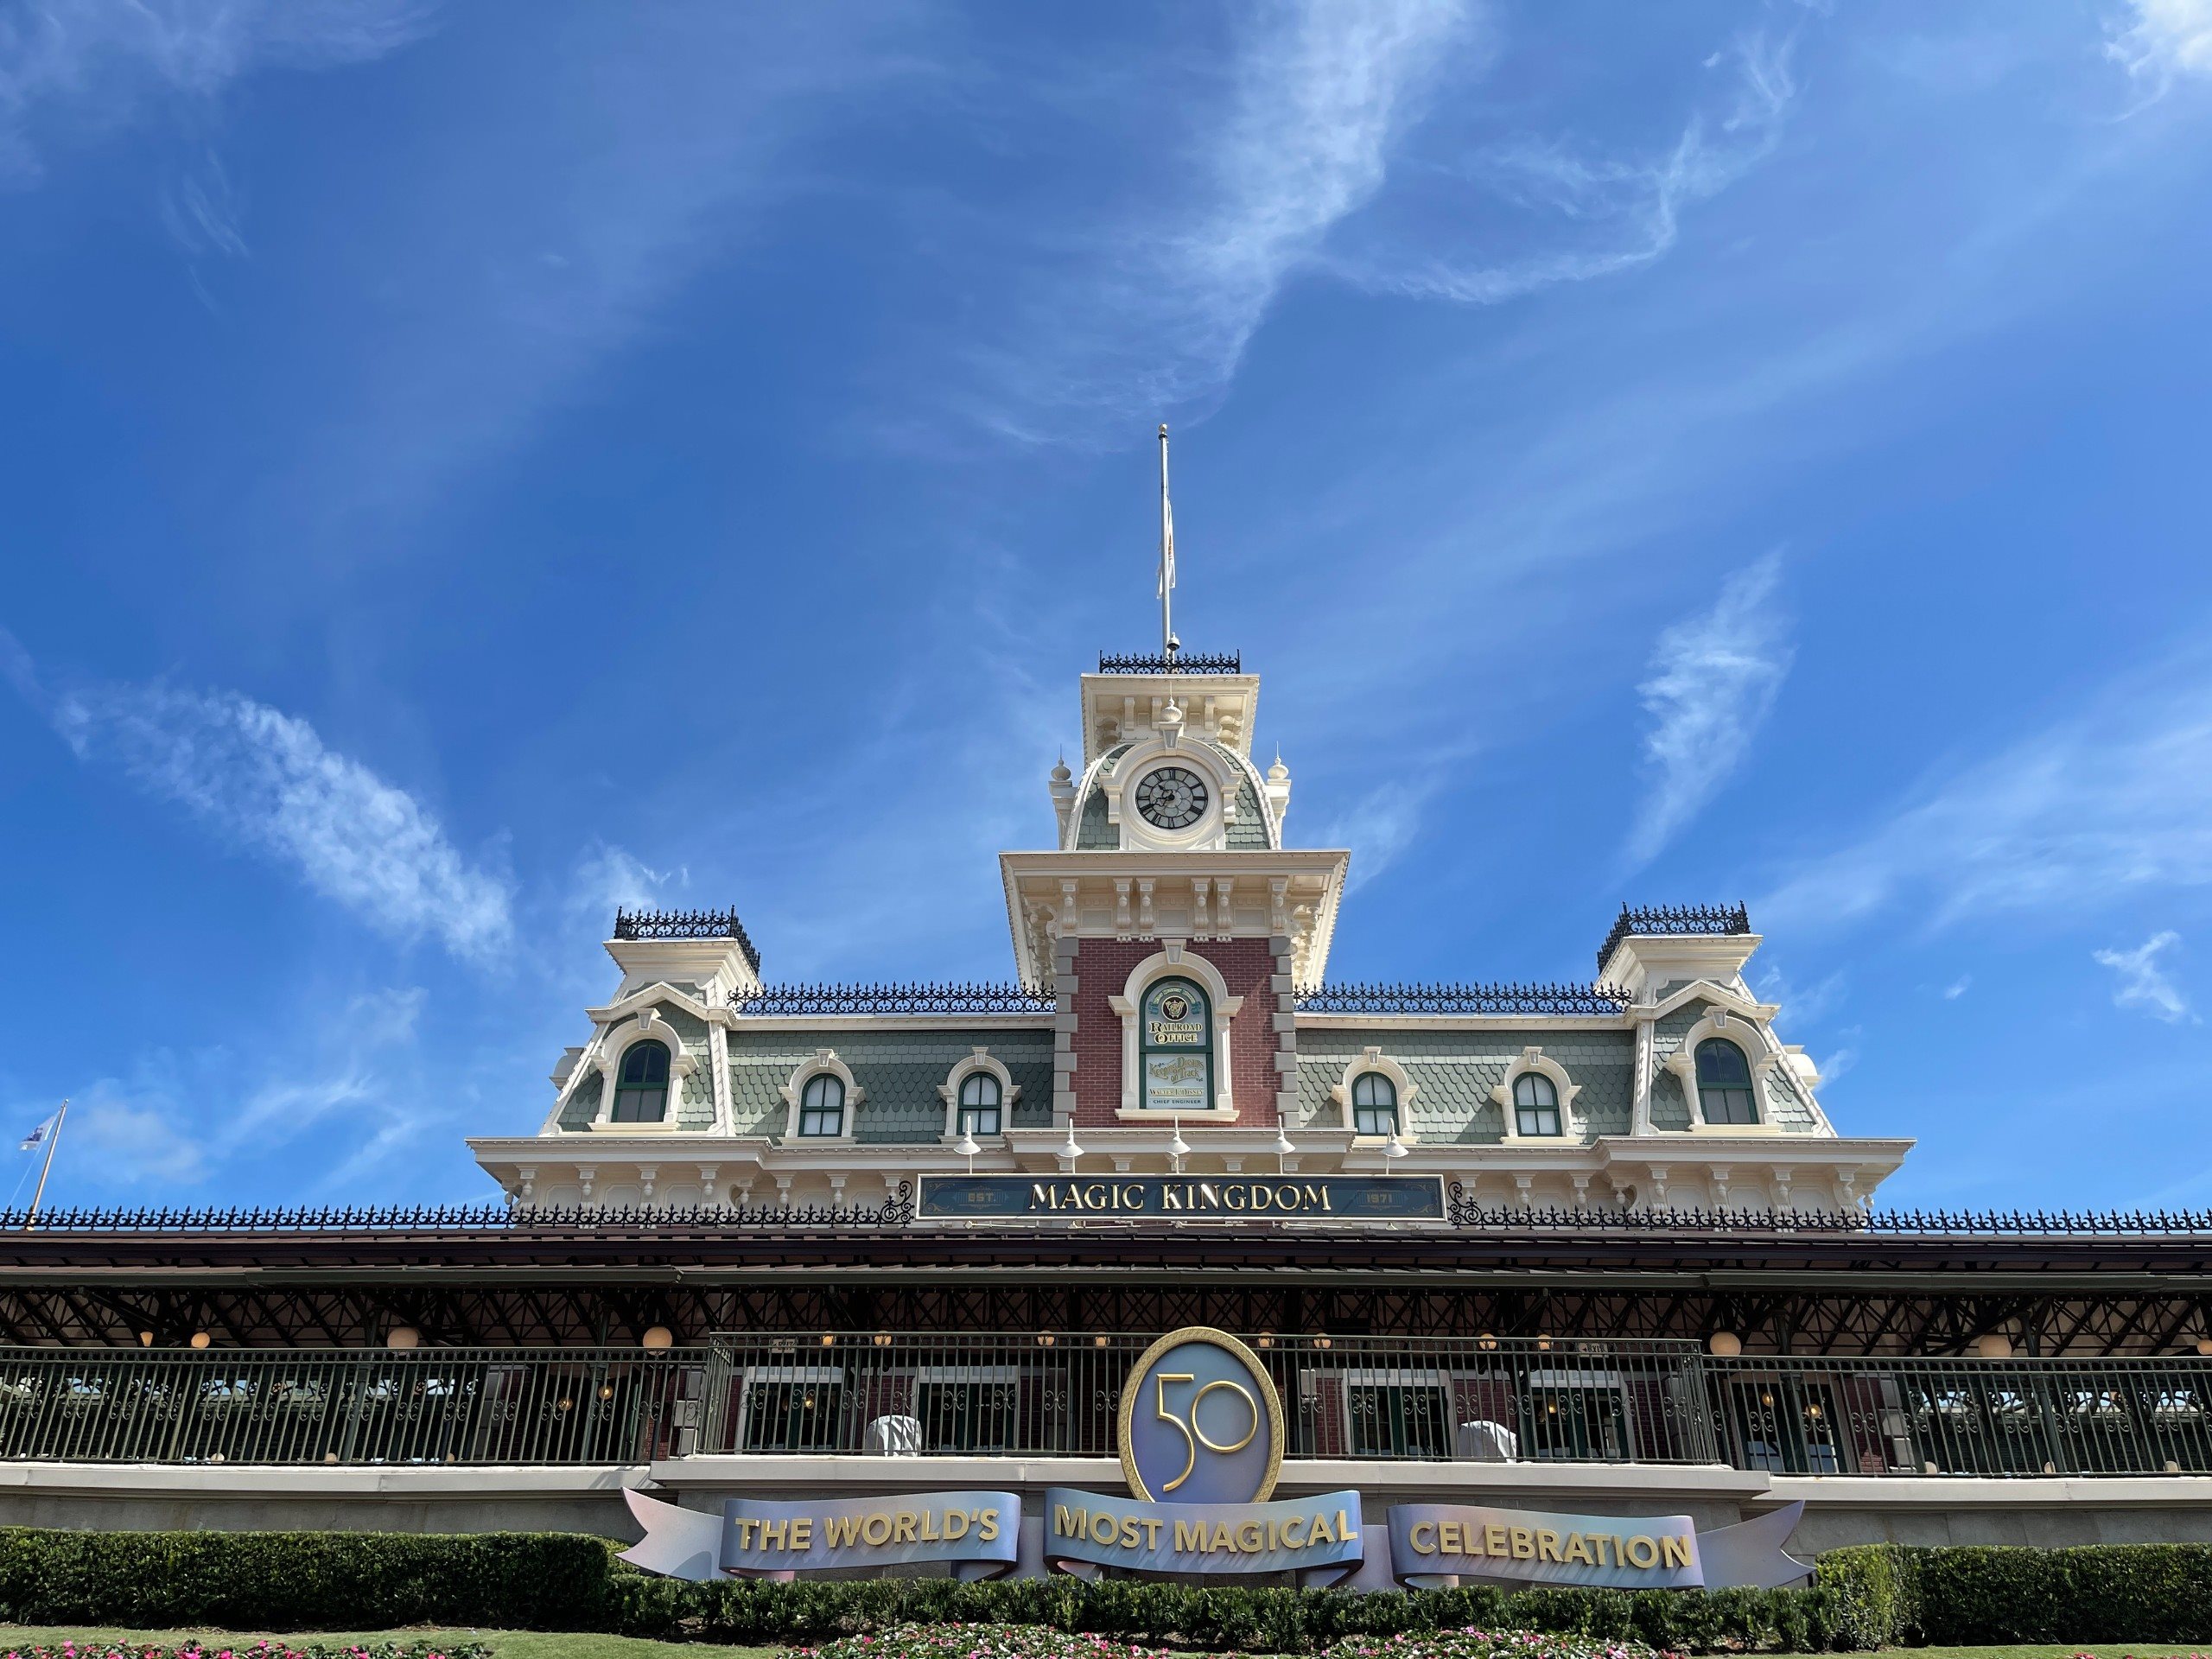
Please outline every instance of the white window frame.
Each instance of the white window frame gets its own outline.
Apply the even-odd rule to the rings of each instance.
[[[1572,1114],[1573,1103],[1580,1091],[1563,1066],[1543,1053],[1541,1046],[1529,1046],[1509,1065],[1504,1079],[1491,1090],[1491,1096],[1503,1109],[1505,1141],[1511,1144],[1535,1147],[1570,1145],[1577,1141]],[[1561,1128],[1559,1135],[1529,1135],[1520,1133],[1513,1088],[1519,1077],[1532,1073],[1542,1076],[1552,1084],[1557,1096]]]
[[[1767,1073],[1773,1058],[1773,1044],[1764,1025],[1731,1014],[1726,1008],[1709,1007],[1707,1014],[1685,1033],[1675,1052],[1665,1062],[1666,1068],[1675,1076],[1689,1105],[1692,1134],[1728,1136],[1762,1136],[1784,1133],[1776,1122],[1775,1104]],[[1751,1077],[1753,1098],[1761,1120],[1754,1125],[1714,1124],[1706,1122],[1695,1069],[1695,1052],[1700,1042],[1717,1038],[1733,1043],[1744,1053]]]
[[[1181,940],[1167,940],[1162,950],[1136,964],[1128,976],[1122,993],[1109,998],[1109,1007],[1122,1019],[1123,1027],[1122,1101],[1116,1116],[1122,1120],[1161,1123],[1173,1119],[1192,1123],[1234,1123],[1236,1120],[1230,1058],[1230,1027],[1245,999],[1230,994],[1224,977],[1215,965]],[[1192,979],[1205,991],[1211,1005],[1215,1101],[1212,1109],[1176,1112],[1143,1106],[1141,1074],[1140,1012],[1145,995],[1154,982],[1169,976]]]
[[[857,1108],[867,1095],[855,1079],[849,1067],[831,1049],[820,1049],[797,1067],[779,1090],[787,1107],[783,1142],[785,1147],[849,1147],[855,1144],[855,1128]],[[844,1096],[842,1130],[837,1136],[803,1135],[799,1133],[801,1106],[805,1086],[814,1077],[833,1075],[842,1085]]]
[[[1364,1135],[1357,1133],[1351,1087],[1360,1075],[1370,1071],[1381,1074],[1392,1083],[1397,1096],[1397,1134],[1402,1144],[1414,1145],[1419,1139],[1412,1127],[1411,1107],[1421,1087],[1409,1077],[1401,1064],[1383,1053],[1378,1046],[1367,1046],[1348,1063],[1339,1081],[1330,1088],[1330,1096],[1338,1108],[1341,1127],[1354,1131],[1352,1145],[1356,1147],[1380,1147],[1389,1136]]]
[[[628,1021],[609,1027],[597,1045],[596,1055],[588,1050],[576,1061],[575,1072],[596,1066],[601,1078],[600,1096],[587,1132],[619,1135],[658,1134],[676,1131],[683,1081],[696,1071],[698,1060],[687,1051],[682,1039],[657,1007],[641,1010]],[[629,1048],[646,1040],[659,1041],[669,1049],[671,1059],[667,1103],[663,1118],[658,1122],[615,1123],[611,1116],[621,1063]]]
[[[1014,1106],[1020,1093],[1020,1086],[1014,1084],[1007,1067],[983,1046],[976,1046],[966,1058],[956,1062],[938,1090],[946,1108],[943,1139],[948,1146],[959,1138],[960,1091],[969,1077],[980,1072],[993,1076],[1001,1088],[1001,1128],[996,1135],[981,1138],[1001,1142],[1011,1126]]]

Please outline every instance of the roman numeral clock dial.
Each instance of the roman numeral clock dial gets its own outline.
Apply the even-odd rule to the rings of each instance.
[[[1178,830],[1195,823],[1206,810],[1210,796],[1204,780],[1189,770],[1176,766],[1162,766],[1151,771],[1137,785],[1135,798],[1138,810],[1147,822],[1161,830]]]

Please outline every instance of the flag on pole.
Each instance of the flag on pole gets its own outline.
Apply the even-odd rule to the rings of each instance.
[[[19,1150],[33,1151],[46,1144],[56,1128],[60,1115],[58,1111],[32,1128],[20,1143]]]
[[[1163,531],[1162,551],[1157,597],[1165,598],[1167,593],[1176,586],[1176,570],[1172,517],[1172,504],[1163,502]]]

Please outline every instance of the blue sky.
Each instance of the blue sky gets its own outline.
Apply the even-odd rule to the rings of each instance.
[[[1154,424],[1175,426],[1179,632],[1265,675],[1260,734],[1294,769],[1293,841],[1354,849],[1336,977],[1583,978],[1618,903],[1747,899],[1767,939],[1753,977],[1828,1071],[1823,1101],[1845,1132],[1921,1136],[1893,1201],[1985,1205],[2212,1205],[2212,579],[2204,509],[2212,336],[2212,0],[1680,4],[1376,0],[1363,6],[468,5],[412,0],[0,0],[0,925],[8,939],[0,1102],[25,1128],[72,1096],[59,1201],[353,1202],[489,1197],[460,1138],[536,1127],[551,1061],[613,979],[597,944],[618,902],[738,906],[776,978],[1004,977],[1010,961],[993,853],[1050,838],[1046,780],[1094,653],[1154,642]]]

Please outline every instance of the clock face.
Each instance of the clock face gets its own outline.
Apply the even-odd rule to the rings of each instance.
[[[1185,768],[1172,766],[1155,768],[1140,781],[1135,791],[1135,802],[1140,814],[1154,827],[1170,830],[1183,830],[1197,821],[1206,810],[1209,796],[1205,784],[1198,775]]]

